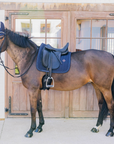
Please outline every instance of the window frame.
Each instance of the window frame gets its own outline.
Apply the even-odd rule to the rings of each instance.
[[[55,39],[61,40],[61,47],[63,47],[67,42],[68,37],[69,36],[65,35],[66,31],[66,28],[68,24],[65,22],[68,22],[68,14],[65,10],[64,12],[62,11],[50,11],[52,12],[48,11],[28,11],[29,14],[25,16],[26,15],[12,15],[11,18],[12,18],[11,25],[12,25],[11,28],[14,32],[15,30],[15,19],[30,19],[31,22],[31,19],[45,19],[46,29],[45,37],[35,37],[31,39],[44,39],[46,44],[47,44],[47,40],[52,39],[52,40]],[[57,19],[61,20],[61,37],[47,37],[47,19]],[[15,64],[12,65],[15,67]],[[64,38],[63,36],[64,34]],[[14,73],[15,75],[15,72]]]
[[[110,16],[109,14],[113,12],[97,12],[89,11],[91,12],[85,11],[87,12],[81,11],[76,12],[78,11],[72,11],[71,14],[72,15],[71,24],[72,28],[71,26],[71,36],[72,42],[71,46],[72,48],[73,46],[72,51],[76,51],[76,37],[77,39],[76,35],[77,21],[78,19],[82,19],[89,20],[87,19],[91,20],[91,24],[92,24],[92,20],[96,19],[103,20],[105,19],[106,20],[106,24],[108,27],[108,25],[107,21],[110,20],[114,20],[114,16]],[[90,39],[89,37],[90,41],[90,48],[92,48],[92,39],[96,39],[96,37],[94,38],[92,38],[92,31],[91,29]],[[99,37],[98,39],[106,39],[106,48],[107,46],[107,39],[111,39],[107,37],[107,27],[106,28],[106,37],[101,37],[101,38]],[[84,37],[84,39],[88,39],[88,37]],[[113,39],[114,39],[114,38],[110,38]],[[92,29],[92,26],[91,27]]]

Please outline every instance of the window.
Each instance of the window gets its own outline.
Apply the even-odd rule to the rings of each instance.
[[[86,19],[78,19],[76,22],[76,49],[86,50],[87,49],[93,49],[104,50],[109,52],[113,54],[114,54],[114,20],[97,19],[90,19],[92,20]]]
[[[22,35],[27,35],[32,38],[30,39],[33,41],[39,46],[40,46],[42,42],[43,43],[49,44],[56,48],[61,48],[61,19],[15,19],[15,31],[24,34]],[[19,73],[17,66],[16,67],[15,74],[18,75]]]
[[[114,53],[114,20],[108,20],[108,29],[107,38],[108,36],[107,43],[107,51],[112,53],[113,55]]]
[[[17,19],[15,20],[16,26],[15,31],[18,32],[24,32],[28,34],[31,38],[31,40],[33,40],[37,45],[41,45],[41,43],[51,44],[53,47],[57,48],[61,48],[61,19]]]

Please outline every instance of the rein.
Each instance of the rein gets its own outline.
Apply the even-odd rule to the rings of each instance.
[[[1,40],[3,37],[5,37],[0,47],[0,65],[3,66],[7,73],[11,76],[15,78],[17,78],[21,77],[26,74],[32,65],[37,55],[38,51],[38,48],[33,59],[30,65],[26,71],[22,74],[18,76],[13,75],[7,70],[9,69],[10,70],[14,70],[16,68],[10,69],[9,67],[5,66],[3,61],[1,57],[1,53],[2,47],[5,41],[6,37],[6,33],[5,36],[2,37],[2,38],[0,38]]]
[[[7,69],[14,70],[16,68],[10,69],[10,68],[5,66],[3,61],[0,54],[0,62],[1,64],[0,65],[3,66],[7,73],[11,76],[15,78],[17,78],[21,77],[26,74],[32,65],[37,55],[37,50],[36,53],[32,61],[32,62],[26,71],[22,74],[18,76],[15,76],[10,73]]]

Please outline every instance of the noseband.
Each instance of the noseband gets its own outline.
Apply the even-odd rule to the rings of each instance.
[[[10,69],[9,67],[5,66],[3,61],[1,57],[2,48],[5,42],[6,38],[6,33],[2,32],[4,33],[0,32],[0,33],[4,35],[1,37],[0,38],[1,39],[3,39],[4,37],[4,39],[0,47],[0,65],[3,66],[6,71],[11,75],[8,71],[7,69],[14,70],[16,68]],[[7,45],[6,47],[5,51],[7,49]]]
[[[1,54],[2,48],[4,44],[6,38],[6,34],[5,32],[1,38],[0,36],[0,39],[3,39],[4,37],[4,39],[0,47],[0,54]],[[0,56],[1,58],[1,55]]]

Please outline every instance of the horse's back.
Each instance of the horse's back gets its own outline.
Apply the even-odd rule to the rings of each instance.
[[[90,64],[91,65],[96,64],[94,65],[99,65],[100,67],[100,68],[105,66],[110,67],[112,66],[113,69],[114,63],[114,58],[112,54],[108,52],[100,50],[96,50],[92,49],[90,50],[85,51],[84,60],[85,62]]]
[[[84,60],[89,74],[94,83],[95,83],[100,86],[102,86],[102,85],[107,88],[109,88],[111,84],[114,77],[114,59],[112,54],[105,51],[95,50],[90,50],[86,51],[86,52],[84,56]]]
[[[100,64],[105,65],[103,64],[107,65],[106,64],[110,65],[114,65],[114,59],[113,61],[114,57],[111,53],[101,50],[89,49],[90,50],[86,50],[72,53],[73,60],[74,58],[76,61],[80,61],[86,63],[84,62],[89,63],[93,63],[100,62]]]

